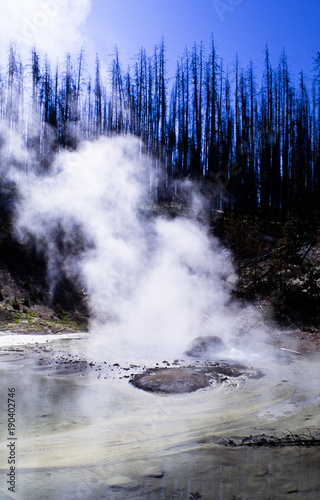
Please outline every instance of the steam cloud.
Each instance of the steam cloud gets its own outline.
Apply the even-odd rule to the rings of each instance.
[[[161,217],[150,217],[150,179],[153,175],[147,161],[140,152],[138,142],[132,138],[103,139],[93,143],[84,142],[78,152],[65,152],[57,156],[50,176],[23,175],[20,180],[22,198],[17,217],[16,230],[21,240],[26,242],[30,234],[47,253],[48,263],[48,277],[53,291],[61,270],[80,279],[88,295],[92,316],[92,331],[103,332],[107,343],[113,340],[153,347],[160,346],[185,348],[189,341],[198,335],[219,334],[225,339],[235,327],[235,315],[230,314],[229,293],[234,274],[228,254],[198,221],[183,217],[172,219]],[[194,196],[197,205],[200,199]]]
[[[78,51],[83,42],[83,33],[81,28],[90,12],[91,4],[91,0],[15,0],[11,2],[2,2],[2,18],[6,21],[2,23],[0,38],[0,42],[2,46],[7,48],[7,44],[11,41],[17,43],[20,53],[25,49],[28,53],[30,48],[36,45],[43,53],[47,53],[49,59],[56,59],[58,54],[63,54],[67,45],[71,53],[75,48]]]

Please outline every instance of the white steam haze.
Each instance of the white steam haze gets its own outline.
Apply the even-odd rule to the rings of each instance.
[[[58,154],[49,177],[21,174],[19,182],[22,199],[17,216],[16,230],[21,241],[26,243],[31,233],[48,257],[48,278],[53,292],[62,268],[69,277],[79,277],[88,297],[92,313],[91,328],[95,338],[100,332],[99,343],[109,345],[113,342],[138,346],[183,352],[190,340],[200,335],[213,334],[221,336],[227,344],[241,328],[241,315],[230,302],[230,291],[234,276],[229,253],[219,245],[218,240],[210,235],[208,229],[197,221],[184,217],[170,218],[146,216],[150,195],[151,166],[141,153],[137,139],[121,137],[82,143],[78,152],[65,152]],[[196,205],[200,203],[195,195]]]
[[[69,52],[79,51],[84,39],[83,27],[90,12],[91,8],[91,0],[21,0],[5,1],[1,0],[1,17],[3,21],[1,27],[0,38],[1,50],[7,49],[8,43],[12,42],[16,43],[20,53],[29,53],[31,48],[35,46],[42,52],[42,54],[46,53],[50,59],[55,60],[58,55],[65,53],[67,47]]]

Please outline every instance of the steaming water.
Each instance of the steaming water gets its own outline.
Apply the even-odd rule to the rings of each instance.
[[[37,360],[41,355],[35,348],[19,346],[16,352],[3,347],[0,358],[8,360],[6,365],[1,364],[0,380],[2,389],[1,408],[4,442],[6,434],[6,387],[16,387],[18,454],[17,495],[9,495],[3,478],[7,468],[5,441],[1,451],[1,498],[78,500],[93,499],[189,499],[192,493],[200,493],[205,500],[240,498],[251,500],[257,498],[265,500],[291,498],[318,499],[320,494],[319,466],[320,462],[319,451],[315,448],[227,448],[218,443],[224,438],[234,438],[263,433],[280,435],[289,429],[295,432],[319,429],[319,388],[318,384],[319,356],[287,354],[278,358],[269,354],[267,360],[260,359],[249,365],[261,368],[265,375],[260,380],[243,378],[233,385],[224,384],[189,394],[161,396],[136,389],[125,379],[119,379],[116,366],[106,379],[93,370],[90,375],[73,374],[55,375],[47,367],[39,368]],[[86,334],[84,339],[57,340],[50,343],[51,355],[76,353],[80,355],[87,352],[88,339]]]
[[[184,183],[179,192],[190,205],[191,218],[152,217],[153,192],[155,188],[154,172],[139,150],[139,143],[132,139],[119,138],[112,140],[102,139],[94,143],[84,143],[78,152],[65,152],[57,157],[49,176],[22,175],[20,171],[12,174],[18,181],[21,196],[16,208],[16,234],[25,245],[32,239],[47,258],[47,277],[53,295],[62,276],[72,280],[77,279],[89,303],[92,319],[92,326],[98,334],[102,329],[105,335],[99,335],[99,344],[107,346],[115,340],[118,344],[120,338],[132,345],[181,348],[199,332],[206,334],[210,324],[203,318],[214,313],[215,329],[233,331],[233,317],[225,314],[225,306],[229,299],[229,292],[234,275],[230,256],[197,220],[202,204],[193,184]]]
[[[23,243],[35,242],[47,258],[48,281],[53,295],[62,276],[77,280],[89,302],[93,318],[91,331],[82,338],[58,339],[32,348],[11,340],[11,347],[1,350],[0,380],[2,389],[0,405],[2,429],[1,470],[1,498],[70,500],[105,499],[187,500],[200,497],[205,500],[254,499],[320,498],[319,455],[316,449],[230,449],[218,443],[223,439],[263,433],[305,432],[306,428],[317,430],[319,426],[318,358],[290,354],[278,356],[273,347],[265,343],[268,333],[259,315],[252,307],[241,308],[231,303],[229,293],[234,277],[230,256],[197,220],[202,205],[193,185],[184,185],[179,192],[190,204],[192,218],[150,218],[154,173],[142,157],[135,141],[119,139],[84,144],[77,153],[61,153],[48,176],[25,175],[15,168],[7,174],[17,181],[20,191],[19,203],[16,207],[16,233]],[[266,375],[258,380],[244,378],[190,394],[161,396],[144,392],[133,387],[124,376],[124,368],[133,363],[149,366],[180,357],[193,337],[219,334],[226,346],[223,359],[235,360],[263,371]],[[17,411],[17,494],[10,496],[5,480],[8,469],[6,442],[6,389],[16,387]],[[57,373],[52,368],[57,356],[77,356],[108,364],[105,372],[92,368],[91,374],[69,371]],[[113,367],[118,362],[123,370]]]

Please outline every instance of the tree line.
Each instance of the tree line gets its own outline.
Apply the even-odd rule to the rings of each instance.
[[[36,48],[32,50],[29,61],[24,65],[14,44],[10,45],[7,67],[0,72],[0,119],[8,125],[10,133],[22,135],[25,147],[37,158],[37,174],[48,171],[53,154],[60,149],[75,149],[83,139],[92,140],[102,135],[133,134],[141,138],[142,149],[164,173],[164,185],[174,185],[175,180],[188,177],[197,180],[205,191],[214,194],[215,208],[267,213],[317,216],[320,202],[320,52],[314,59],[314,76],[311,86],[302,71],[297,82],[292,79],[285,51],[281,54],[277,68],[272,67],[267,46],[262,81],[258,85],[252,61],[247,68],[241,68],[237,56],[232,71],[223,68],[223,61],[218,58],[213,38],[207,56],[203,44],[194,44],[191,50],[186,48],[178,62],[174,78],[167,78],[165,41],[156,46],[150,57],[143,47],[136,56],[133,65],[126,70],[121,67],[118,49],[115,48],[108,74],[102,75],[100,57],[96,56],[94,76],[88,73],[83,49],[74,61],[68,53],[63,64],[53,67],[46,57],[42,62]],[[28,171],[35,169],[26,159],[23,167]]]

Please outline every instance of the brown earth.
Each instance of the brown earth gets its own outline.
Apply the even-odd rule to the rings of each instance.
[[[273,325],[275,329],[291,330],[289,337],[285,335],[284,347],[304,352],[320,351],[320,226],[317,220],[302,220],[292,216],[283,221],[266,214],[222,213],[212,221],[212,231],[232,252],[234,265],[238,278],[231,295],[241,302],[250,302],[260,309],[266,323]],[[276,340],[281,348],[283,346],[281,337]]]
[[[67,331],[85,331],[88,327],[88,317],[74,307],[64,309],[57,303],[53,304],[49,294],[44,285],[30,279],[24,283],[18,278],[14,279],[11,273],[6,269],[0,269],[0,331],[12,331],[20,333],[57,333]]]

